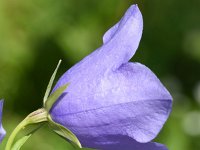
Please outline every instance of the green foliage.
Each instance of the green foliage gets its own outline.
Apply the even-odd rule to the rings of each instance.
[[[61,60],[59,60],[58,64],[54,72],[51,77],[48,85],[43,99],[43,104],[45,107],[45,104],[49,96],[50,92],[52,89],[52,87],[56,74],[61,63]],[[62,94],[61,92],[59,96]],[[61,91],[62,93],[62,90]]]
[[[50,110],[53,106],[53,105],[63,93],[67,88],[69,85],[70,84],[66,84],[62,86],[55,90],[47,99],[44,104],[44,107],[48,113]]]
[[[55,122],[51,119],[51,116],[48,116],[48,121],[49,125],[53,130],[55,132],[59,135],[66,140],[66,139],[70,141],[69,142],[75,147],[73,148],[82,148],[81,144],[78,139],[70,130],[59,124]]]
[[[28,135],[23,137],[17,141],[14,145],[11,150],[20,150],[21,146],[29,139],[30,136],[31,138],[31,134]]]

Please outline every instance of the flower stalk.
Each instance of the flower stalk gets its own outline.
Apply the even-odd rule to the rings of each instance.
[[[43,101],[43,108],[41,108],[31,113],[14,129],[9,138],[6,146],[5,150],[19,150],[20,148],[32,134],[33,133],[42,126],[33,129],[29,134],[23,137],[15,143],[14,147],[13,144],[13,143],[17,134],[22,130],[29,125],[34,124],[38,124],[44,122],[48,123],[48,124],[54,131],[55,132],[62,137],[69,140],[72,144],[74,147],[78,147],[80,148],[82,147],[81,144],[76,136],[71,131],[60,124],[57,123],[53,121],[52,117],[51,119],[50,111],[54,104],[57,100],[63,93],[69,85],[69,83],[66,84],[60,87],[52,93],[50,95],[51,88],[53,84],[53,82],[59,66],[60,66],[61,60],[60,60],[53,74],[50,79],[49,83],[47,87]],[[18,143],[20,143],[20,146],[18,146]]]
[[[29,114],[24,120],[20,122],[16,128],[14,129],[9,138],[7,142],[5,150],[11,150],[12,146],[16,136],[21,130],[26,129],[24,128],[28,126],[28,125],[40,123],[42,122],[46,122],[47,120],[47,112],[44,108],[40,108],[42,109],[39,109]]]

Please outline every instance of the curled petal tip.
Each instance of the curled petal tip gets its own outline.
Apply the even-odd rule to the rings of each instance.
[[[100,52],[101,54],[104,58],[104,62],[113,69],[117,68],[122,64],[127,62],[132,58],[136,51],[139,45],[140,40],[142,35],[143,27],[143,20],[142,15],[137,5],[132,5],[126,12],[120,21],[112,27],[104,34],[103,39],[104,45],[100,48]]]
[[[106,32],[103,37],[103,42],[105,43],[109,41],[117,32],[118,30],[119,32],[120,27],[122,27],[126,22],[127,24],[128,19],[129,21],[131,17],[134,18],[139,19],[134,21],[137,22],[137,21],[140,22],[141,31],[139,32],[142,32],[143,22],[142,15],[139,9],[137,4],[134,5],[130,6],[128,10],[127,10],[125,14],[119,22],[117,23]],[[135,25],[137,24],[135,23],[134,23]]]

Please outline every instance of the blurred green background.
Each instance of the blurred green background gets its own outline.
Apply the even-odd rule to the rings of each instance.
[[[141,0],[27,0],[0,0],[0,97],[5,99],[3,122],[4,126],[7,131],[7,135],[0,147],[0,150],[4,148],[8,136],[16,125],[29,113],[41,107],[42,105],[42,99],[49,79],[59,59],[64,60],[58,73],[57,78],[73,65],[102,44],[102,36],[106,30],[117,22],[131,4],[135,3],[139,4],[144,20],[144,30],[142,39],[138,51],[131,61],[137,61],[142,63],[151,68],[172,94],[174,99],[172,114],[158,137],[155,141],[163,143],[171,150],[200,150],[200,0],[194,0],[189,1],[183,0],[166,0],[168,1],[154,0],[149,1]],[[22,149],[27,150],[42,150],[46,149],[51,150],[60,149],[58,150],[72,149],[67,143],[52,132],[45,126],[33,135],[30,140],[26,143]]]

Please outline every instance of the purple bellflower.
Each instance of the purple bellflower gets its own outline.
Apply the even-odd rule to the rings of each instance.
[[[3,104],[3,100],[0,100],[0,143],[1,143],[6,133],[2,125],[2,118]]]
[[[71,83],[67,89],[59,98],[51,109],[50,113],[53,120],[71,130],[78,138],[83,146],[93,148],[107,150],[166,150],[167,148],[163,145],[157,143],[151,142],[157,135],[163,126],[170,113],[172,105],[172,98],[170,94],[150,69],[139,63],[128,62],[136,52],[142,35],[143,25],[143,21],[141,13],[137,5],[132,5],[127,11],[120,21],[105,33],[103,37],[103,45],[67,71],[59,80],[53,90],[54,91],[59,87],[67,83]]]

